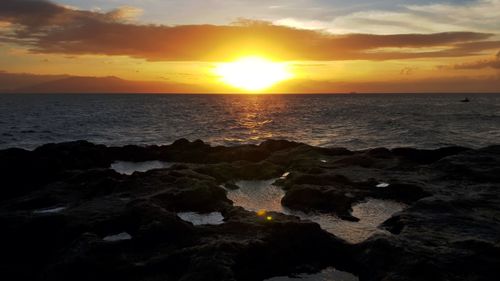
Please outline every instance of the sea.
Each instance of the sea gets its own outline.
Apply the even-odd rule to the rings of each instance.
[[[0,149],[14,147],[32,149],[43,144],[80,140],[87,140],[94,143],[116,146],[132,144],[139,145],[165,145],[181,138],[192,140],[200,139],[213,145],[256,144],[268,139],[285,139],[325,147],[344,147],[355,150],[377,147],[413,147],[429,149],[453,145],[477,148],[500,143],[500,94],[405,94],[257,95],[198,95],[94,94],[1,94],[0,99]],[[461,102],[467,96],[470,102]]]

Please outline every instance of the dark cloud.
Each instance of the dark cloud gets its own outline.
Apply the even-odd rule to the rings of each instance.
[[[241,20],[232,25],[188,25],[176,26],[154,25],[143,25],[127,22],[126,13],[119,9],[106,13],[71,9],[46,0],[1,0],[0,5],[0,21],[6,21],[13,24],[11,32],[0,36],[0,40],[29,46],[32,52],[43,53],[57,53],[69,55],[87,54],[124,55],[156,61],[186,61],[190,60],[211,61],[228,60],[244,54],[263,53],[276,59],[287,60],[349,60],[356,59],[379,60],[436,57],[454,57],[474,55],[481,51],[500,47],[500,41],[487,41],[492,34],[469,32],[457,32],[426,34],[376,35],[364,34],[334,35],[327,33],[273,25],[268,22]],[[447,46],[446,50],[438,51],[385,51],[382,48],[423,48]]]
[[[487,68],[500,69],[500,60],[481,60],[476,62],[459,64],[454,65],[454,69],[478,69]]]
[[[0,19],[9,22],[21,25],[23,27],[30,30],[42,30],[48,27],[55,27],[64,28],[66,24],[74,25],[75,24],[84,24],[92,22],[110,22],[120,20],[120,18],[116,15],[120,15],[120,9],[112,11],[108,13],[103,13],[73,9],[44,0],[3,0],[0,4]]]
[[[403,75],[412,75],[417,68],[413,67],[404,67],[404,68],[400,70],[400,74]]]

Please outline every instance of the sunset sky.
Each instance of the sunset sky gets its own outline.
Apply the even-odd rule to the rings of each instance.
[[[113,76],[128,80],[160,82],[170,86],[162,91],[181,92],[243,92],[252,90],[231,82],[222,74],[221,65],[251,57],[268,61],[270,66],[286,68],[286,73],[269,82],[269,86],[258,90],[264,92],[447,92],[451,91],[482,92],[500,92],[500,0],[446,1],[411,0],[351,1],[329,0],[205,0],[201,1],[191,0],[61,0],[55,1],[33,0],[0,0],[0,74],[61,75],[102,77]],[[252,73],[241,73],[245,65],[231,69],[239,78]],[[264,64],[255,66],[262,76],[269,68]]]

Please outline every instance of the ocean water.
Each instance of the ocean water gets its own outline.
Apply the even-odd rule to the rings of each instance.
[[[117,161],[112,163],[110,168],[114,170],[118,173],[126,175],[131,175],[135,172],[144,172],[155,169],[162,169],[169,168],[174,164],[169,162],[157,161],[134,162],[121,161]]]
[[[146,144],[168,144],[179,138],[200,139],[215,145],[234,145],[242,143],[258,143],[269,138],[293,140],[320,146],[340,146],[352,149],[361,149],[380,146],[389,147],[409,146],[423,148],[434,148],[449,145],[461,145],[471,147],[479,147],[498,143],[500,136],[500,94],[470,94],[471,103],[462,103],[463,94],[408,94],[362,95],[358,94],[344,95],[83,95],[0,95],[0,148],[17,147],[32,149],[44,143],[69,141],[83,139],[107,145]]]
[[[325,269],[320,272],[313,274],[299,274],[298,276],[290,277],[284,276],[271,278],[263,281],[358,281],[359,279],[358,277],[350,273],[338,270],[334,268],[330,267]]]

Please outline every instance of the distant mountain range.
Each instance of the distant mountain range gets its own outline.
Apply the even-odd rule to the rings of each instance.
[[[45,75],[9,73],[0,71],[0,93],[135,93],[235,93],[241,90],[218,84],[209,84],[205,86],[198,85],[156,81],[137,81],[127,80],[112,76],[106,77],[88,77],[64,75]],[[500,92],[500,77],[491,76],[481,79],[477,79],[466,77],[456,77],[419,80],[403,80],[395,82],[353,82],[309,80],[305,79],[294,79],[280,83],[269,89],[268,92],[281,93],[351,93],[355,91],[359,93],[443,93],[448,92],[463,93]]]
[[[137,81],[125,80],[114,76],[106,77],[84,77],[64,75],[45,75],[23,74],[16,74],[4,72],[0,72],[0,92],[9,93],[183,93],[187,92],[206,93],[210,92],[209,88],[204,88],[196,85],[175,83],[170,83],[155,81]]]

